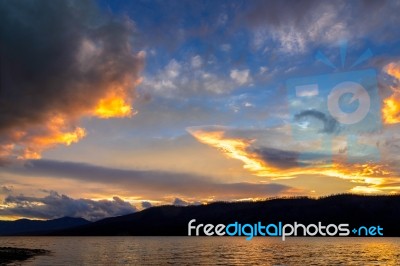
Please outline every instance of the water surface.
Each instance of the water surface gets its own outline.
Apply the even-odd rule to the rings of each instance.
[[[13,247],[46,249],[52,251],[51,256],[39,256],[26,261],[21,265],[164,265],[168,264],[185,265],[201,264],[208,265],[236,264],[241,265],[400,265],[400,238],[290,238],[283,242],[278,238],[258,238],[248,241],[240,237],[0,237],[0,246],[9,246]]]

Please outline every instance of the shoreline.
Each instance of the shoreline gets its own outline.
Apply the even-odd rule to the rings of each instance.
[[[40,249],[16,248],[12,247],[0,247],[0,265],[6,265],[13,262],[18,261],[24,261],[33,257],[42,255],[46,255],[50,254],[50,250]]]

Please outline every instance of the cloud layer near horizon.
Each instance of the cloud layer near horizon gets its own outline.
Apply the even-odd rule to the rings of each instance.
[[[128,202],[124,201],[118,197],[113,197],[113,200],[102,200],[96,201],[88,199],[74,199],[63,194],[53,191],[48,191],[48,195],[42,197],[38,197],[19,195],[16,196],[12,195],[7,196],[4,201],[5,208],[0,208],[0,216],[17,216],[29,218],[52,219],[68,216],[69,217],[80,217],[91,221],[95,221],[106,217],[123,215],[135,212],[137,209]]]
[[[66,178],[83,182],[91,182],[112,185],[121,189],[129,190],[132,196],[138,196],[161,200],[170,197],[178,197],[192,200],[201,199],[230,200],[248,198],[263,198],[278,195],[293,195],[298,193],[299,191],[287,186],[273,183],[259,183],[241,182],[223,183],[209,176],[203,176],[187,173],[179,173],[160,171],[128,170],[104,167],[80,163],[51,161],[50,160],[32,160],[27,162],[22,166],[10,167],[6,170],[10,173],[28,175],[32,178],[39,177],[44,177],[52,179]]]

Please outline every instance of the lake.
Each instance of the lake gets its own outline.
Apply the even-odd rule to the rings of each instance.
[[[248,241],[241,237],[0,237],[0,246],[7,246],[25,248],[37,248],[50,250],[52,254],[48,256],[38,256],[25,261],[21,265],[163,265],[167,264],[186,265],[200,264],[205,265],[232,264],[247,265],[400,265],[400,238],[341,238],[337,237],[327,238],[290,238],[283,242],[278,238],[259,237]]]

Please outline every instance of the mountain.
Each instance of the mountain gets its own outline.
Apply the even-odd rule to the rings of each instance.
[[[316,224],[321,221],[323,225],[346,223],[350,225],[350,229],[362,226],[379,226],[383,228],[384,236],[400,236],[400,195],[370,196],[342,194],[316,199],[304,197],[294,198],[279,198],[262,201],[229,203],[221,202],[205,205],[181,207],[175,206],[166,206],[154,207],[135,213],[118,217],[108,218],[92,223],[77,227],[53,232],[49,235],[68,235],[103,236],[126,235],[145,236],[180,235],[184,236],[188,234],[188,222],[196,218],[196,225],[201,223],[205,224],[210,223],[216,225],[221,223],[226,225],[234,222],[255,224],[260,221],[264,224],[271,223],[291,223]]]
[[[40,220],[36,220],[22,219],[14,221],[0,221],[0,236],[13,235],[36,235],[48,233],[53,231],[66,229],[89,224],[90,222],[82,218],[63,217],[63,218],[56,219],[44,221]]]

